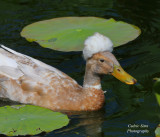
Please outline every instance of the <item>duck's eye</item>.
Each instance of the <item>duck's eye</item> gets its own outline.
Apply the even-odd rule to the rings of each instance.
[[[100,59],[100,62],[104,62],[104,59]]]
[[[120,72],[120,69],[118,69],[116,70]]]

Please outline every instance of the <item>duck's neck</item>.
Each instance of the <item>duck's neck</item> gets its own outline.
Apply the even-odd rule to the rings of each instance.
[[[83,88],[90,88],[101,89],[101,80],[100,76],[96,74],[93,72],[92,71],[89,63],[87,63],[86,66],[85,74],[84,79]]]
[[[91,111],[101,109],[104,104],[105,96],[104,98],[104,93],[101,89],[101,80],[100,76],[97,75],[93,73],[89,63],[86,64],[86,69],[84,79],[83,87],[82,92],[84,94],[80,94],[82,95],[81,101],[78,102],[81,104],[78,104],[79,110],[86,111]]]

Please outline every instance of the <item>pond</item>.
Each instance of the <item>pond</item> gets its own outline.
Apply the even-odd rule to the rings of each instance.
[[[118,59],[123,68],[130,74],[136,78],[140,84],[144,87],[143,91],[135,86],[126,85],[111,76],[104,77],[102,84],[103,90],[108,91],[105,95],[106,100],[105,105],[100,111],[92,112],[74,112],[67,113],[71,120],[68,126],[58,130],[45,134],[36,135],[36,137],[83,137],[140,137],[140,136],[147,137],[154,137],[154,131],[160,120],[160,110],[153,92],[152,89],[154,77],[160,77],[160,19],[160,1],[156,0],[150,1],[142,0],[140,1],[136,0],[132,1],[128,0],[81,0],[53,0],[4,0],[6,1],[0,0],[0,43],[5,45],[19,52],[36,58],[61,70],[76,80],[80,84],[82,85],[85,67],[85,62],[82,57],[82,52],[70,52],[66,53],[40,47],[37,43],[30,43],[20,36],[20,32],[23,27],[34,22],[58,17],[71,16],[94,16],[106,18],[113,18],[117,20],[121,20],[136,25],[141,28],[142,32],[141,36],[135,40],[118,48],[115,48],[113,53]],[[134,133],[130,132],[130,129],[137,129],[145,132]],[[12,104],[12,102],[0,101],[0,105]]]

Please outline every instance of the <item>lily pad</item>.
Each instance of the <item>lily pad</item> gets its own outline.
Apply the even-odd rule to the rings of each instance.
[[[13,106],[8,106],[0,107],[0,134],[4,134],[8,136],[27,135],[33,135],[38,134],[42,132],[49,132],[62,127],[68,124],[69,122],[69,120],[67,116],[58,112],[54,112],[48,109],[37,106],[29,105],[15,105]]]
[[[21,31],[21,36],[26,38],[28,41],[32,42],[34,41],[40,44],[41,46],[50,48],[55,50],[64,51],[80,51],[83,49],[84,45],[83,46],[84,41],[87,37],[92,35],[96,32],[98,32],[110,38],[112,41],[115,47],[119,46],[133,40],[139,36],[141,32],[139,28],[133,25],[120,21],[116,21],[113,19],[106,19],[95,17],[62,17],[60,18],[56,18],[48,20],[40,21],[29,25],[23,28],[22,33]]]

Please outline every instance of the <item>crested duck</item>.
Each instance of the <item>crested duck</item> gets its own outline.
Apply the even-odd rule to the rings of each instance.
[[[26,55],[17,52],[2,45],[0,49],[0,97],[7,98],[11,100],[16,101],[23,103],[31,104],[36,105],[54,110],[85,111],[93,111],[102,108],[105,99],[103,90],[101,88],[101,75],[112,75],[117,78],[121,81],[127,84],[135,84],[136,80],[122,69],[122,68],[112,53],[113,47],[112,41],[107,37],[99,33],[95,33],[95,34],[87,38],[84,43],[83,55],[86,62],[86,67],[83,86],[81,86],[74,80],[70,77],[59,70],[40,61]]]

